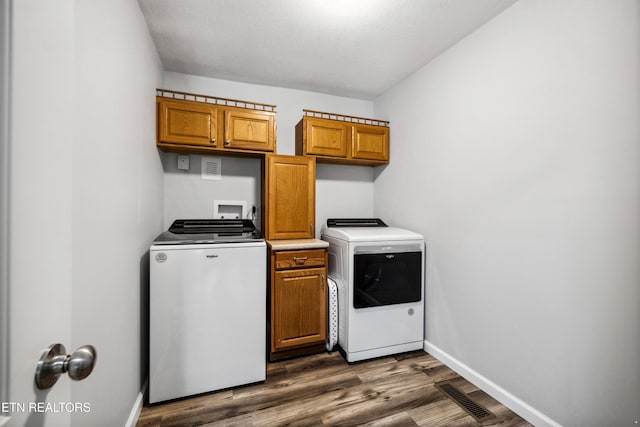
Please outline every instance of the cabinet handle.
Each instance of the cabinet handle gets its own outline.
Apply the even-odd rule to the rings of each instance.
[[[298,265],[303,265],[308,258],[308,257],[304,256],[306,257],[294,257],[292,258],[294,262]]]
[[[324,273],[321,275],[322,277],[321,289],[324,290],[325,280],[326,282],[325,275]]]
[[[216,142],[216,138],[214,137],[212,138],[211,139],[211,144],[215,144]]]
[[[224,145],[227,146],[231,144],[231,142],[228,138],[226,141],[225,139]]]

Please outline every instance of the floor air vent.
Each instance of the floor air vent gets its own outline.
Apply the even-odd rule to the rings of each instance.
[[[477,420],[482,421],[493,418],[495,416],[481,405],[473,401],[468,395],[457,388],[450,383],[449,382],[435,384],[437,388],[448,396],[463,409]]]

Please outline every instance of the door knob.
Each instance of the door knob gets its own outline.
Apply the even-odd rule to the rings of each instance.
[[[76,380],[81,380],[87,377],[92,371],[95,365],[97,357],[96,349],[90,345],[86,345],[79,347],[72,355],[67,355],[64,345],[58,343],[51,345],[48,349],[44,351],[37,365],[35,377],[36,386],[40,389],[47,389],[53,386],[57,381],[61,374],[68,373],[71,379]]]

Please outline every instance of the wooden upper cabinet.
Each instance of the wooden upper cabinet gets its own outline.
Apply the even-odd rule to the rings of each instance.
[[[274,151],[275,147],[275,134],[276,130],[275,123],[275,114],[270,112],[266,112],[238,109],[232,109],[225,112],[225,130],[224,145],[228,148],[246,149],[264,151]]]
[[[306,154],[338,157],[347,157],[347,126],[343,123],[337,122],[333,120],[328,120],[320,118],[307,118],[304,123],[304,132],[306,135],[307,147]]]
[[[352,126],[352,158],[357,159],[379,160],[380,161],[388,162],[389,158],[389,127],[356,124]]]
[[[377,165],[389,163],[389,132],[388,122],[384,121],[303,110],[305,114],[296,127],[296,155],[316,156],[318,162],[368,165]]]
[[[274,155],[268,154],[265,161],[265,236],[267,240],[288,239],[303,239],[315,237],[315,176],[316,172],[315,158],[304,156],[294,156]]]
[[[189,144],[215,147],[217,142],[216,138],[217,134],[217,108],[212,105],[202,103],[198,103],[182,100],[158,99],[158,140],[163,142],[181,144]]]
[[[221,153],[251,153],[276,152],[276,120],[275,105],[260,104],[158,89],[157,104],[157,146],[163,150],[181,152],[191,152],[205,154],[210,151]]]

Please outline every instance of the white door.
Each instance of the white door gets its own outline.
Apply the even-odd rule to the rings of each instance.
[[[59,402],[71,402],[69,378],[48,390],[38,390],[34,385],[35,367],[43,349],[54,343],[71,344],[72,273],[71,250],[71,167],[73,102],[71,98],[73,78],[69,70],[73,31],[72,24],[66,28],[60,24],[70,23],[73,17],[71,1],[58,2],[56,6],[42,8],[20,2],[2,0],[3,24],[3,46],[11,42],[10,62],[3,58],[3,71],[10,70],[11,99],[3,93],[3,112],[11,111],[3,140],[3,181],[10,185],[2,187],[2,200],[6,202],[2,216],[6,227],[3,231],[3,260],[8,263],[2,273],[8,298],[3,298],[8,316],[2,326],[9,339],[2,360],[9,363],[9,378],[4,378],[3,411],[12,413],[8,426],[35,425],[70,426],[71,411],[60,407]],[[52,60],[46,64],[46,73],[32,65],[35,58]],[[39,38],[41,32],[36,29],[43,24],[52,39],[45,41]],[[44,99],[56,99],[57,108],[51,104],[44,114],[42,108]],[[18,46],[30,51],[16,51]],[[50,406],[58,401],[58,408]],[[6,16],[11,11],[11,20]]]
[[[8,229],[8,169],[9,165],[8,156],[8,89],[9,81],[8,77],[9,57],[9,9],[7,0],[0,0],[0,126],[0,402],[8,402],[8,389],[7,385],[8,377],[8,353],[8,328],[8,306],[7,302],[8,296],[8,239],[7,235]],[[2,425],[3,415],[0,407],[0,425]]]
[[[155,88],[161,86],[161,67],[137,2],[87,2],[72,0],[1,0],[3,77],[10,68],[11,99],[0,102],[9,126],[2,126],[1,180],[0,201],[6,201],[0,211],[0,225],[9,221],[0,235],[0,262],[7,261],[0,273],[0,281],[9,293],[0,300],[8,319],[0,318],[0,337],[8,337],[7,345],[0,347],[0,366],[8,366],[8,371],[0,371],[0,391],[6,390],[0,409],[12,414],[8,426],[119,426],[134,422],[146,373],[145,302],[145,254],[153,238],[162,231],[162,167],[155,144]],[[85,343],[95,345],[99,356],[93,373],[84,381],[72,381],[66,374],[49,390],[38,390],[34,384],[36,364],[43,350],[53,343],[62,343],[69,354]]]

